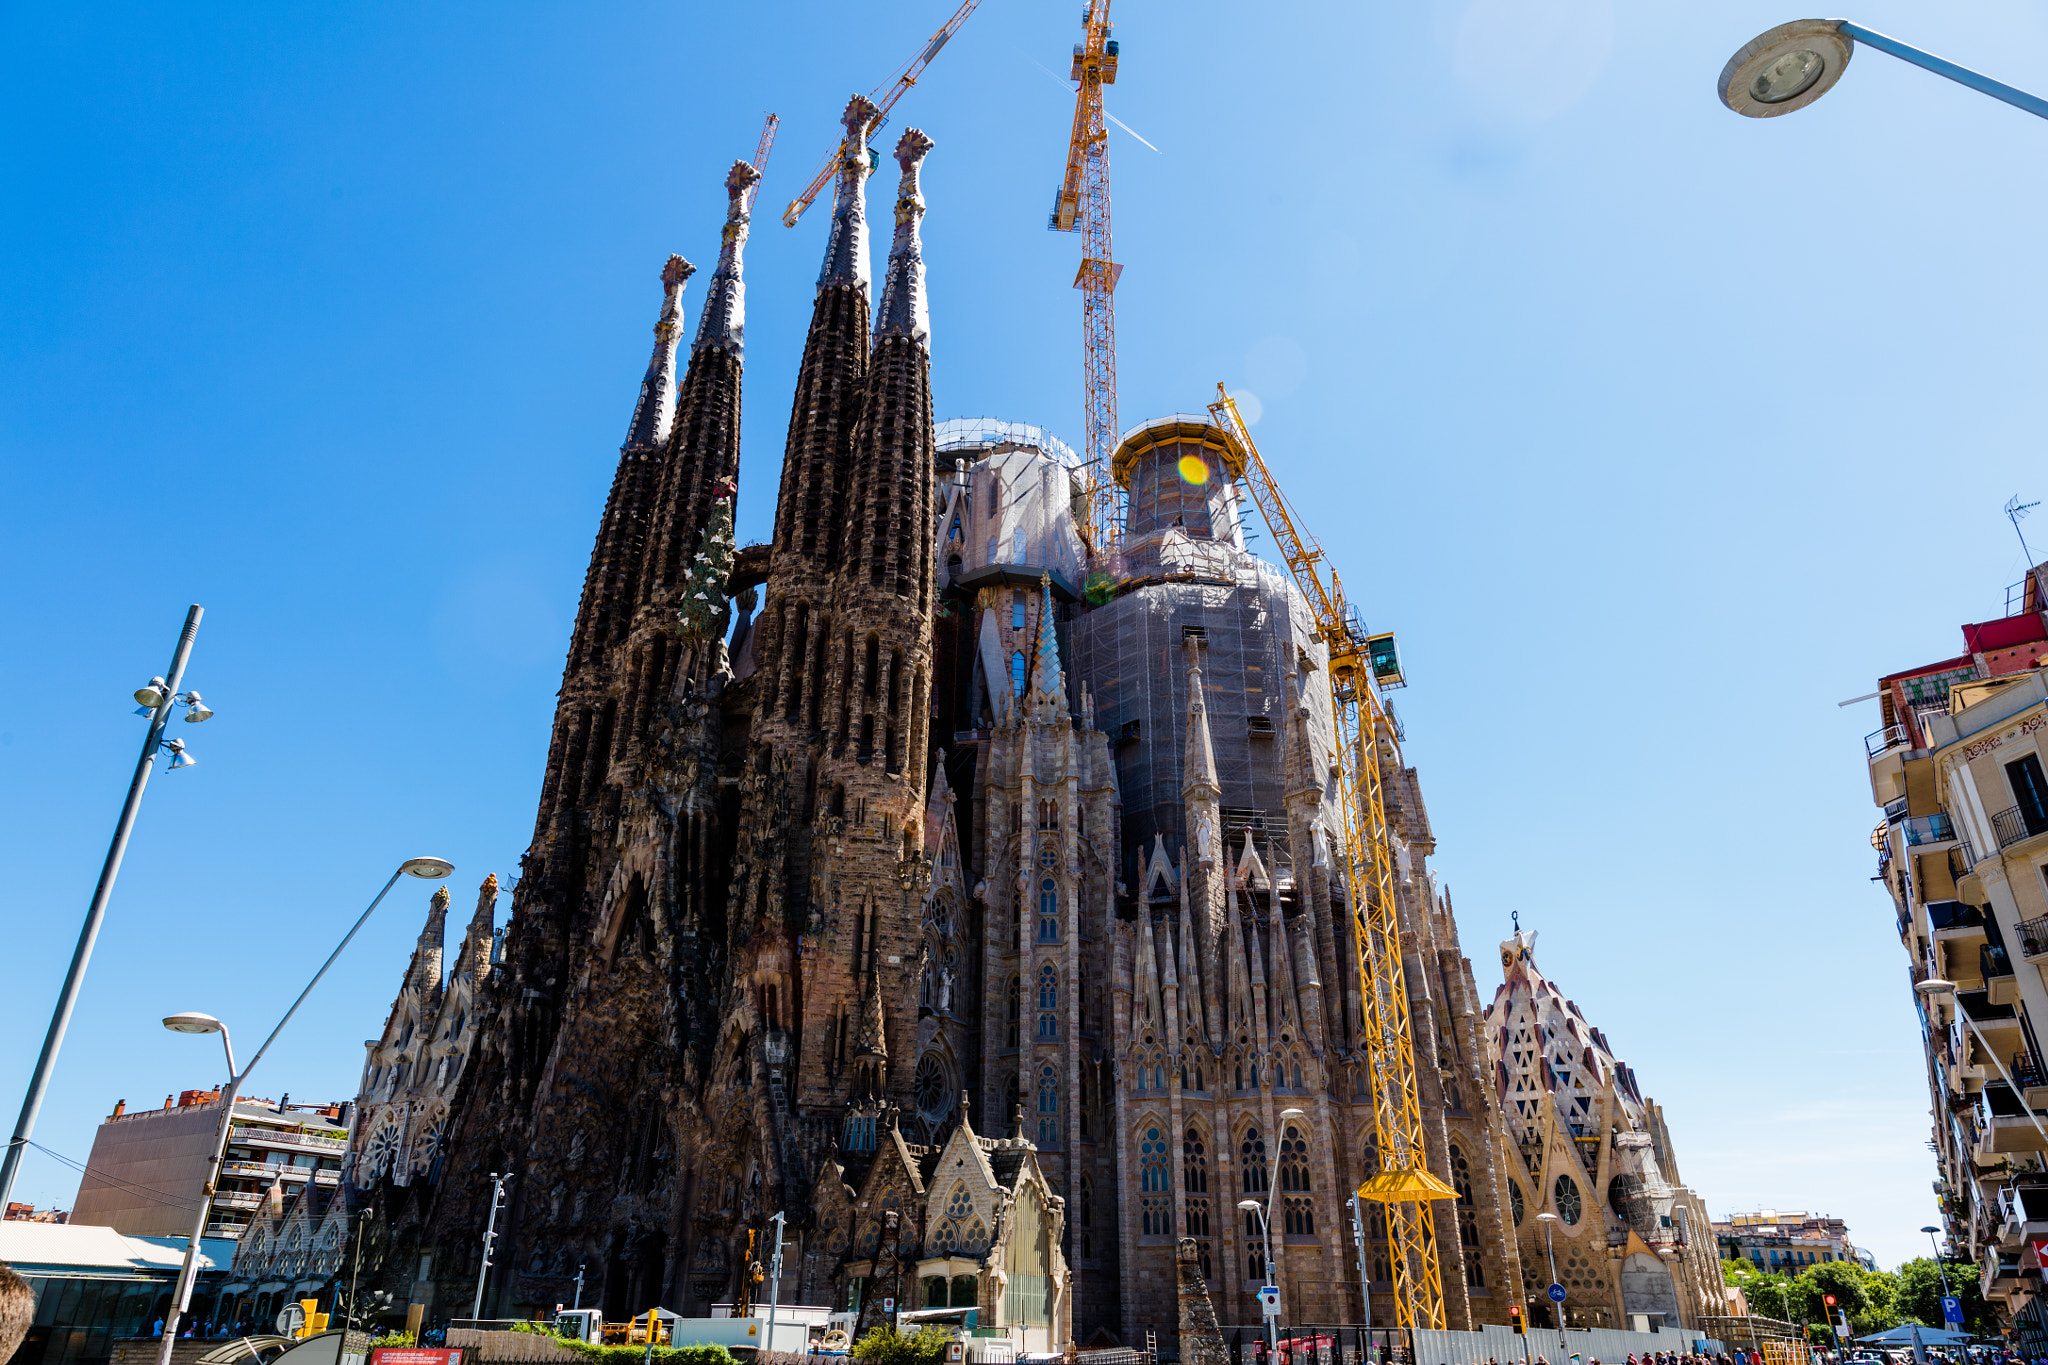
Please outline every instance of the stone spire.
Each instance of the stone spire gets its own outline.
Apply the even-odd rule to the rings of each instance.
[[[1189,693],[1187,734],[1182,789],[1184,799],[1190,803],[1205,798],[1209,802],[1219,801],[1222,795],[1206,713],[1206,700],[1200,663],[1201,637],[1190,635],[1184,639]],[[1211,856],[1221,849],[1204,849],[1204,857]]]
[[[681,255],[671,254],[661,274],[664,291],[664,306],[654,329],[655,345],[622,450],[651,449],[667,442],[675,404],[674,365],[682,323],[681,291],[694,269]]]
[[[1031,684],[1032,692],[1056,703],[1057,714],[1065,715],[1067,709],[1063,685],[1063,671],[1057,643],[1056,626],[1049,571],[1041,573],[1041,606],[1037,647]]]
[[[906,129],[894,152],[902,174],[895,209],[895,225],[884,288],[876,319],[876,337],[905,335],[929,347],[930,335],[924,264],[921,253],[920,224],[926,210],[919,186],[919,171],[923,158],[935,144],[917,128]]]
[[[708,346],[722,349],[743,362],[745,290],[742,268],[743,250],[749,234],[749,190],[761,180],[760,174],[748,161],[735,160],[724,182],[729,198],[727,218],[721,234],[721,248],[718,264],[711,280],[692,351],[693,356]]]
[[[642,561],[649,549],[650,504],[663,477],[662,448],[669,437],[675,405],[673,370],[681,319],[680,293],[693,268],[680,255],[671,255],[663,268],[664,305],[655,329],[655,348],[638,399],[592,551],[564,675],[565,689],[603,660],[610,647],[625,636],[635,604],[645,589],[641,579]],[[551,772],[544,789],[552,788],[560,774]],[[540,823],[545,824],[548,813],[544,806]]]
[[[417,988],[424,998],[430,998],[441,985],[445,938],[445,918],[450,899],[445,885],[436,890],[431,897],[429,911],[408,970],[408,984]]]
[[[871,168],[865,139],[878,110],[865,96],[855,95],[849,101],[842,116],[845,134],[840,153],[840,164],[827,247],[818,282],[819,291],[838,285],[853,285],[866,295],[870,285],[869,254],[864,185]]]
[[[785,618],[796,602],[807,598],[817,606],[827,571],[838,561],[845,519],[841,493],[868,362],[868,275],[864,186],[869,167],[864,134],[876,111],[871,102],[856,94],[843,114],[847,135],[842,151],[834,211],[792,406],[776,512],[774,551],[762,634],[757,637],[757,653],[771,686],[770,696],[785,690],[778,668],[791,622]]]
[[[476,908],[462,944],[455,974],[466,974],[479,981],[488,973],[494,934],[494,918],[496,901],[501,888],[494,873],[487,876],[480,888]]]

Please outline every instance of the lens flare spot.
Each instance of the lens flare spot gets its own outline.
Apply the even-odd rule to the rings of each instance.
[[[1189,454],[1181,457],[1178,462],[1178,471],[1181,478],[1189,484],[1199,486],[1207,483],[1209,475],[1208,465],[1199,455]]]

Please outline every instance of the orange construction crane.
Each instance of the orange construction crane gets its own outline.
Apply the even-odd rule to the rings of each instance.
[[[1090,0],[1084,15],[1084,41],[1074,47],[1070,77],[1078,86],[1065,173],[1048,225],[1055,231],[1081,231],[1083,256],[1073,285],[1083,292],[1087,541],[1090,553],[1099,557],[1113,550],[1119,540],[1124,498],[1112,475],[1111,463],[1118,432],[1113,295],[1122,267],[1113,261],[1108,151],[1102,86],[1115,83],[1119,52],[1109,19],[1110,0]]]
[[[779,125],[779,116],[772,112],[767,112],[763,127],[751,165],[758,175],[765,176],[765,171]],[[747,191],[747,212],[751,215],[762,182],[758,180]]]
[[[895,104],[914,86],[924,70],[978,5],[981,0],[965,0],[946,23],[932,36],[918,54],[868,96],[878,112],[869,129],[870,134],[880,127]],[[814,200],[837,174],[844,143],[842,139],[801,194],[790,202],[782,216],[785,226],[794,227]]]
[[[1242,463],[1229,471],[1244,480],[1264,516],[1327,645],[1338,757],[1340,833],[1363,1005],[1364,1042],[1370,1074],[1381,1169],[1357,1189],[1358,1196],[1386,1205],[1398,1327],[1442,1330],[1446,1320],[1431,1200],[1457,1198],[1456,1190],[1427,1170],[1383,788],[1382,756],[1396,760],[1394,727],[1379,701],[1377,684],[1402,685],[1392,636],[1367,636],[1332,567],[1324,584],[1325,553],[1274,481],[1231,397],[1220,383],[1209,413],[1243,450]]]

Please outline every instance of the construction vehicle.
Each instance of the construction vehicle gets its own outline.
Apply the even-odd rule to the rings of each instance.
[[[1220,382],[1209,414],[1242,450],[1241,466],[1229,471],[1246,483],[1315,618],[1318,634],[1327,647],[1337,753],[1341,847],[1364,1012],[1364,1043],[1370,1075],[1381,1169],[1357,1189],[1358,1197],[1382,1202],[1386,1209],[1398,1327],[1442,1330],[1445,1318],[1432,1200],[1457,1198],[1455,1190],[1427,1170],[1384,796],[1382,761],[1394,758],[1394,724],[1381,705],[1375,678],[1382,669],[1399,686],[1399,662],[1391,636],[1368,636],[1344,596],[1341,579],[1270,473],[1231,397]]]
[[[554,1317],[553,1328],[556,1334],[571,1339],[596,1344],[602,1342],[605,1325],[604,1317],[600,1309],[580,1309],[559,1310]]]
[[[1074,47],[1070,77],[1078,87],[1064,176],[1047,226],[1056,231],[1080,231],[1083,255],[1073,284],[1083,295],[1085,434],[1084,494],[1087,511],[1083,530],[1090,554],[1098,558],[1103,575],[1114,574],[1107,557],[1119,541],[1124,499],[1110,469],[1118,432],[1113,298],[1122,267],[1113,261],[1108,152],[1102,86],[1116,83],[1120,45],[1111,35],[1110,0],[1090,0],[1083,16],[1083,42]]]
[[[914,86],[925,69],[979,4],[981,0],[965,0],[949,20],[927,42],[920,52],[868,96],[878,110],[867,131],[870,135],[883,124],[894,105]],[[793,227],[824,188],[837,174],[844,148],[842,139],[803,191],[788,206],[781,217],[785,226]]]

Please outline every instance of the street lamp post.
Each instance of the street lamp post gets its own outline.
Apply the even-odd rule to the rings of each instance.
[[[1773,28],[1739,49],[1725,66],[1716,86],[1722,102],[1734,112],[1756,118],[1776,117],[1808,106],[1832,88],[1844,72],[1859,42],[2043,118],[2048,118],[2048,101],[1844,19],[1796,21]]]
[[[1955,997],[1958,990],[1954,982],[1936,977],[1915,984],[1914,990],[1927,1001],[1948,1000],[1956,1017],[1977,1039],[2045,1142],[2048,1143],[2048,1129],[2031,1104],[2026,1103],[2023,1090],[2018,1086],[1994,1047]]]
[[[1536,1215],[1538,1221],[1543,1224],[1545,1233],[1546,1253],[1550,1275],[1550,1285],[1559,1285],[1555,1268],[1553,1233],[1554,1226],[1560,1219],[1555,1212],[1544,1211]],[[1569,1350],[1565,1330],[1563,1304],[1552,1298],[1552,1309],[1559,1333],[1560,1365],[1565,1365],[1569,1360]]]
[[[1277,1293],[1277,1274],[1271,1234],[1272,1204],[1277,1194],[1280,1147],[1285,1140],[1286,1126],[1290,1121],[1306,1121],[1307,1115],[1302,1109],[1290,1107],[1279,1112],[1280,1127],[1276,1133],[1269,1168],[1267,1199],[1263,1205],[1255,1199],[1240,1200],[1238,1207],[1242,1210],[1257,1213],[1260,1221],[1265,1261],[1265,1285]],[[1278,1303],[1268,1304],[1262,1299],[1267,1342],[1267,1365],[1272,1365],[1277,1356]]]
[[[1371,1324],[1370,1293],[1362,1206],[1355,1192],[1348,1201],[1353,1234],[1357,1252],[1357,1260],[1360,1277],[1361,1299],[1364,1327],[1368,1330],[1367,1343],[1369,1349]]]
[[[1939,1229],[1933,1226],[1926,1226],[1920,1230],[1930,1235],[1930,1242],[1945,1297],[1951,1297],[1952,1293],[1938,1243],[1936,1239]]]
[[[237,1070],[227,1027],[215,1017],[193,1011],[165,1017],[164,1027],[177,1033],[221,1034],[230,1075],[222,1093],[221,1116],[217,1126],[212,1156],[174,1294],[166,1315],[156,1365],[169,1365],[180,1319],[188,1308],[196,1276],[197,1259],[206,1228],[233,1124],[234,1105],[242,1085],[286,1025],[402,874],[430,880],[444,877],[454,869],[445,859],[416,857],[401,864],[304,989],[244,1068]]]
[[[135,691],[139,714],[148,715],[150,723],[138,762],[15,1128],[0,1163],[0,1207],[9,1200],[23,1154],[31,1138],[82,983],[139,810],[140,802],[159,751],[173,752],[172,768],[192,766],[197,761],[185,753],[182,739],[166,741],[162,736],[174,705],[187,703],[187,722],[201,722],[213,716],[196,692],[181,693],[179,689],[204,608],[196,604],[190,606],[168,672]]]

